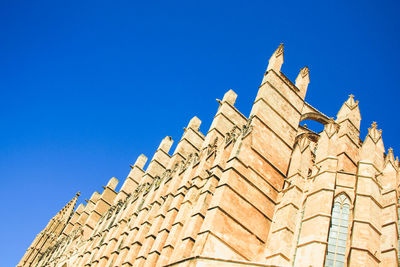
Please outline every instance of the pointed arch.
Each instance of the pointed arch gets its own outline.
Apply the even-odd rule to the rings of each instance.
[[[344,267],[345,261],[345,255],[347,243],[348,229],[349,225],[350,209],[351,204],[350,199],[345,193],[341,193],[335,197],[333,203],[331,222],[328,238],[328,243],[325,261],[325,266],[334,267]]]
[[[338,196],[343,194],[343,195],[349,199],[350,203],[350,210],[353,206],[352,207],[353,203],[353,197],[350,196],[344,189],[338,190],[336,188],[334,198],[338,197]]]

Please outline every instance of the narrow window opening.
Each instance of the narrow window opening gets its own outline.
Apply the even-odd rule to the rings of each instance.
[[[332,211],[332,215],[331,224],[329,232],[327,252],[325,262],[325,266],[330,267],[344,267],[345,261],[345,256],[347,241],[348,227],[349,223],[350,207],[350,201],[346,195],[342,194],[334,198],[334,203]]]

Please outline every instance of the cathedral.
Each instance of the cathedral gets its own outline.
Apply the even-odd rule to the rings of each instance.
[[[281,72],[284,56],[282,43],[270,59],[249,116],[245,116],[235,107],[236,93],[230,90],[218,101],[219,105],[209,130],[206,134],[199,131],[201,121],[194,116],[185,128],[175,150],[170,152],[173,141],[169,136],[164,138],[145,169],[147,157],[142,154],[137,158],[119,191],[115,190],[119,180],[113,178],[104,186],[102,193],[94,192],[89,200],[75,208],[79,193],[56,214],[36,237],[17,266],[88,267],[171,266],[175,267],[214,266],[222,267],[269,266],[370,266],[399,266],[399,163],[391,148],[385,150],[381,131],[374,121],[364,139],[360,138],[360,113],[358,103],[351,94],[338,112],[335,119],[324,114],[305,101],[309,78],[309,68],[301,69],[294,83]],[[299,124],[305,120],[313,120],[323,125],[323,130],[317,133]]]

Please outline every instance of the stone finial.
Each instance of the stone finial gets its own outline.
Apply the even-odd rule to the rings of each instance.
[[[148,159],[145,155],[141,154],[137,159],[134,165],[135,166],[130,166],[132,167],[136,166],[142,169],[143,169],[143,168],[146,163]]]
[[[374,142],[375,143],[377,143],[379,139],[380,139],[382,134],[382,130],[380,128],[378,131],[377,127],[377,123],[374,121],[371,125],[371,126],[368,130],[368,134]]]
[[[309,75],[309,69],[306,65],[306,67],[302,68],[299,73],[295,81],[296,88],[297,87],[300,91],[300,95],[304,98],[306,94],[309,82],[310,82]]]
[[[272,68],[275,72],[279,73],[281,69],[281,67],[283,63],[283,57],[284,47],[283,43],[281,43],[269,60],[269,65],[268,63],[267,71],[271,70]]]
[[[168,153],[173,143],[173,141],[171,137],[172,136],[166,136],[161,142],[159,146],[159,149],[163,150],[164,152]]]
[[[187,128],[191,128],[195,130],[199,130],[201,124],[201,120],[195,116],[190,120],[190,121]]]
[[[76,194],[76,197],[79,197],[81,193],[79,190]]]
[[[388,150],[388,152],[385,159],[386,164],[388,162],[390,162],[394,165],[392,166],[398,167],[398,163],[397,165],[394,157],[393,149],[390,147]]]
[[[358,99],[356,102],[354,99],[354,95],[350,94],[348,99],[345,103],[351,110],[353,109],[357,106],[359,102]]]
[[[342,122],[347,120],[351,122],[353,125],[357,130],[359,132],[360,128],[361,116],[358,105],[359,101],[355,101],[354,99],[354,95],[350,94],[349,97],[344,103],[337,114],[337,119],[335,120],[339,123],[343,123]]]
[[[222,102],[226,102],[232,105],[234,105],[237,98],[237,94],[231,89],[230,90],[226,92],[222,100]]]
[[[364,161],[368,161],[374,164],[379,171],[384,166],[385,160],[384,153],[385,155],[385,150],[382,138],[382,130],[378,130],[376,122],[373,122],[368,130],[368,133],[362,144],[359,156],[360,160]]]

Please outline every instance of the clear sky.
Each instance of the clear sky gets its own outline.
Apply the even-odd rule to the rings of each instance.
[[[35,237],[47,223],[78,191],[82,192],[79,203],[106,184],[113,175],[123,182],[137,156],[142,153],[151,158],[162,138],[169,135],[177,142],[191,117],[198,116],[203,122],[201,129],[205,134],[218,107],[216,100],[231,88],[238,94],[237,106],[243,114],[248,115],[270,56],[282,41],[285,45],[285,61],[282,70],[293,82],[302,66],[309,66],[311,80],[306,100],[324,113],[333,117],[351,92],[359,102],[362,116],[361,137],[364,138],[371,122],[376,120],[383,133],[385,148],[393,147],[396,156],[400,154],[398,108],[399,98],[400,26],[398,1],[215,1],[34,1],[2,0],[0,4],[0,171],[2,189],[0,200],[3,208],[0,223],[0,256],[3,266],[15,266]]]

